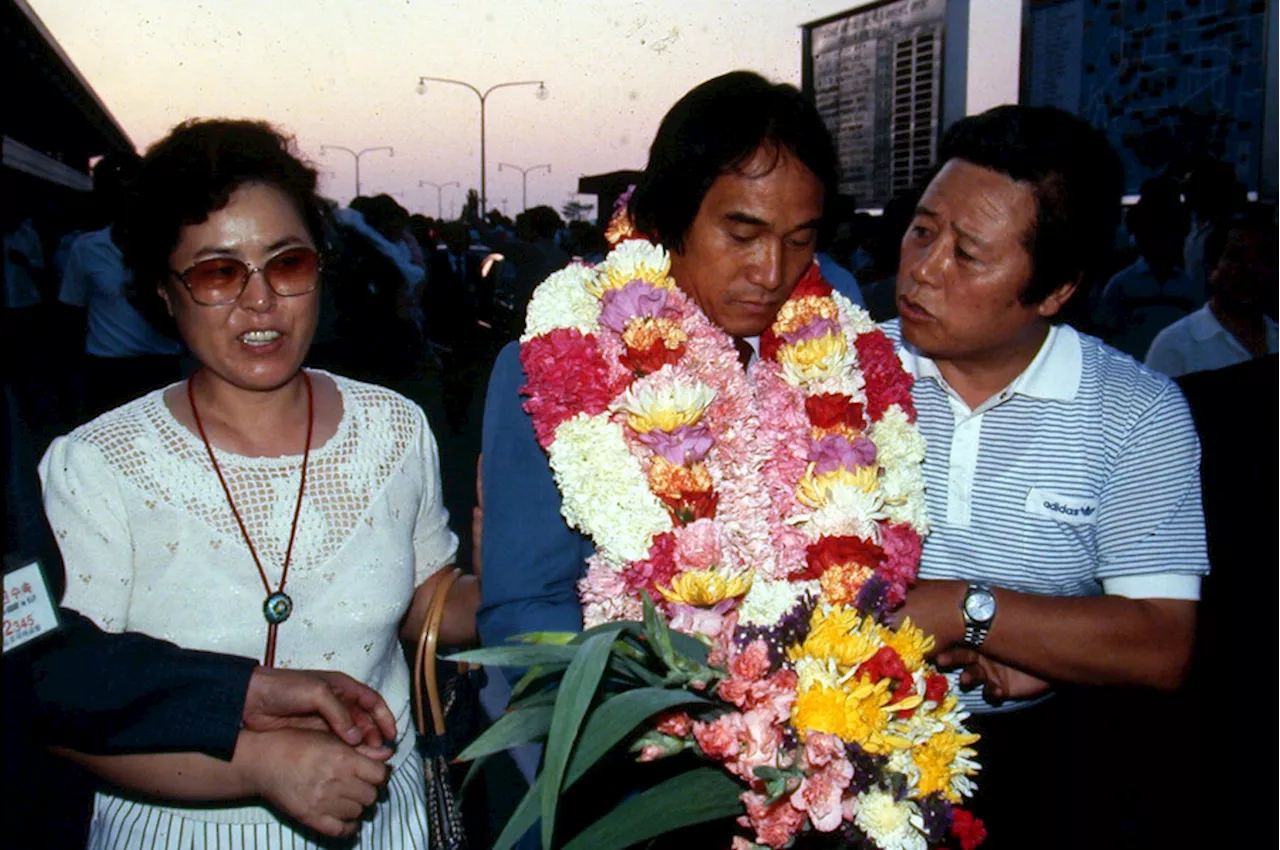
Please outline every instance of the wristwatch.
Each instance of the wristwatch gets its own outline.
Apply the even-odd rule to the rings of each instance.
[[[961,610],[965,627],[964,642],[975,649],[981,647],[994,620],[997,608],[996,601],[992,588],[982,583],[970,583],[963,599]]]

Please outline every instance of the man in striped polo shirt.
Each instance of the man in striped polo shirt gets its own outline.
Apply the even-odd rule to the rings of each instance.
[[[937,637],[940,663],[961,668],[961,682],[975,688],[963,697],[982,735],[979,812],[989,820],[993,846],[1069,846],[1079,842],[1080,779],[1105,768],[1113,752],[1086,763],[1069,700],[1046,698],[1054,684],[1177,687],[1190,661],[1201,575],[1208,572],[1198,471],[1199,445],[1186,403],[1172,382],[1061,322],[1064,306],[1106,259],[1119,215],[1122,167],[1103,136],[1081,120],[1055,109],[1005,106],[957,122],[942,139],[938,171],[924,193],[902,242],[896,297],[901,318],[885,329],[901,343],[903,361],[916,378],[913,394],[928,447],[925,471],[932,532],[925,543],[919,582],[901,611]]]

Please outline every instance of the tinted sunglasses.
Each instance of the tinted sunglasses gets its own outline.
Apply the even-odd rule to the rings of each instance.
[[[169,269],[170,274],[181,282],[196,303],[207,306],[221,306],[234,303],[240,298],[253,272],[260,272],[269,288],[279,297],[290,297],[304,295],[316,289],[320,270],[319,256],[312,247],[298,246],[284,251],[270,258],[259,268],[235,258],[219,257],[202,260],[180,272]]]

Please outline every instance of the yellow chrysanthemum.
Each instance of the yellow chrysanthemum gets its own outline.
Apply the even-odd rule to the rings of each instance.
[[[751,589],[752,577],[749,572],[731,572],[719,567],[706,570],[691,570],[673,577],[671,589],[660,586],[656,587],[667,601],[686,604],[698,607],[709,607],[725,600],[743,596]]]
[[[874,575],[874,570],[870,567],[856,563],[835,564],[824,571],[820,579],[824,599],[832,604],[841,605],[852,605],[866,581]]]
[[[623,397],[619,409],[627,414],[627,424],[638,433],[646,433],[653,430],[673,431],[680,426],[696,424],[714,400],[717,392],[705,383],[682,380],[677,380],[664,385],[644,384],[637,389],[633,386]]]
[[[844,668],[855,667],[875,654],[882,644],[880,639],[873,629],[866,627],[872,624],[870,620],[864,621],[855,609],[843,606],[837,606],[824,613],[821,609],[814,612],[809,633],[803,643],[788,651],[793,660],[804,655],[833,658]]]
[[[641,240],[629,240],[617,246],[597,269],[597,275],[587,286],[588,290],[598,297],[602,297],[604,292],[610,289],[619,289],[634,280],[642,280],[652,285],[672,290],[676,288],[675,281],[669,276],[670,266],[670,256],[660,247]]]
[[[806,732],[823,732],[836,735],[846,742],[858,743],[865,751],[875,754],[886,754],[895,749],[904,749],[910,746],[910,741],[892,733],[890,722],[901,705],[888,706],[892,696],[887,679],[874,684],[863,680],[854,680],[842,691],[820,686],[798,693],[792,715],[793,723],[803,738]]]
[[[782,368],[784,378],[794,382],[815,380],[836,375],[842,371],[847,362],[848,344],[844,334],[828,334],[783,345],[777,350],[777,358]]]
[[[866,493],[874,491],[878,485],[878,475],[876,466],[864,466],[852,471],[842,467],[820,475],[814,475],[814,467],[811,463],[809,469],[802,478],[797,487],[796,497],[802,504],[816,509],[825,506],[830,500],[832,492],[841,487],[847,487]]]
[[[699,463],[689,467],[677,464],[673,464],[660,455],[654,455],[648,476],[651,489],[656,495],[677,498],[687,494],[706,492],[712,489],[713,483],[709,472],[704,464]]]
[[[918,787],[921,796],[939,792],[952,802],[960,802],[960,795],[953,789],[952,779],[957,773],[970,774],[977,773],[972,767],[957,765],[957,756],[971,757],[976,754],[969,746],[977,741],[979,736],[971,734],[960,734],[949,728],[934,735],[922,744],[912,749],[911,758],[920,772]]]
[[[778,335],[793,333],[819,316],[838,323],[839,315],[837,305],[829,298],[811,295],[789,300],[782,305],[775,319],[772,329]]]
[[[844,739],[846,707],[846,695],[843,690],[831,688],[823,685],[799,691],[792,713],[792,722],[802,738],[809,732],[818,732],[837,735]]]
[[[668,350],[674,350],[687,341],[688,336],[673,319],[662,317],[654,318],[646,317],[638,317],[628,324],[622,335],[623,342],[635,350],[641,351],[649,349],[656,343],[661,342]]]
[[[908,616],[896,632],[883,630],[883,640],[886,645],[894,649],[902,659],[906,668],[915,671],[923,664],[925,656],[934,648],[936,642],[933,636],[927,634],[913,624]]]
[[[894,749],[904,749],[910,746],[910,741],[894,734],[889,730],[889,724],[897,710],[910,708],[906,699],[890,707],[889,702],[893,696],[889,689],[890,680],[884,679],[874,683],[862,679],[856,680],[854,686],[846,690],[845,734],[841,736],[843,740],[859,743],[866,751],[875,754],[887,754]]]

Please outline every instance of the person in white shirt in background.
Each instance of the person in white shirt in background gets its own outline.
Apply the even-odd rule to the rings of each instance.
[[[1224,224],[1210,236],[1206,244],[1206,264],[1211,270],[1208,277],[1210,298],[1205,306],[1167,327],[1155,337],[1146,356],[1146,366],[1172,377],[1226,367],[1277,351],[1277,323],[1267,310],[1274,311],[1277,281],[1277,229],[1273,211],[1258,207]]]

